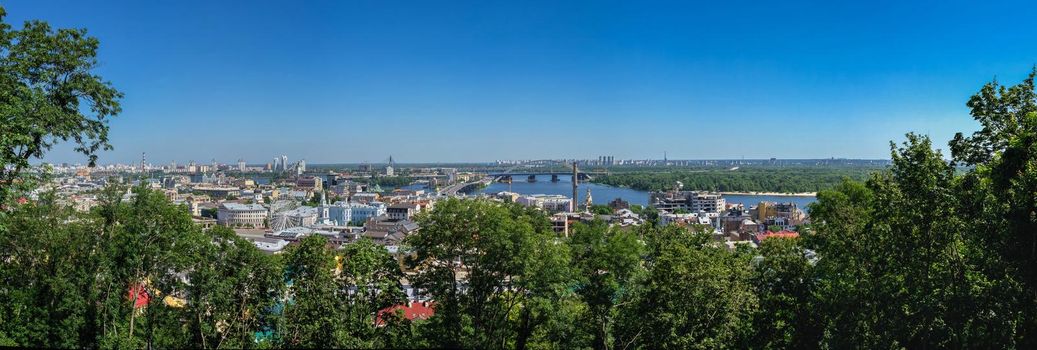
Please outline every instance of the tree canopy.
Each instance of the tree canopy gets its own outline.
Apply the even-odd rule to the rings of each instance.
[[[4,199],[8,186],[17,179],[28,166],[31,159],[42,158],[49,149],[59,142],[74,141],[77,151],[87,156],[91,165],[95,163],[99,151],[112,149],[108,142],[108,119],[121,111],[119,100],[124,96],[100,76],[92,72],[98,64],[97,53],[99,42],[96,38],[88,36],[85,29],[54,29],[44,21],[27,21],[20,30],[3,21],[7,12],[0,6],[0,136],[0,199]]]

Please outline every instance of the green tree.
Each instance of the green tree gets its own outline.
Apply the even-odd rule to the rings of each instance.
[[[954,170],[931,145],[927,137],[909,134],[902,147],[892,146],[893,167],[887,172],[873,175],[864,187],[857,185],[844,185],[834,191],[823,193],[811,211],[815,232],[807,240],[813,242],[820,256],[816,270],[821,276],[817,286],[825,328],[823,342],[831,347],[932,347],[936,348],[1013,347],[1020,316],[1014,301],[1019,288],[978,245],[965,228],[955,190]]]
[[[248,348],[254,346],[255,333],[274,327],[269,312],[279,300],[284,284],[283,272],[275,258],[260,251],[251,243],[237,236],[228,228],[217,226],[207,231],[211,243],[204,245],[195,259],[188,277],[191,283],[178,297],[186,299],[185,319],[191,346],[199,346],[205,348]]]
[[[120,112],[119,99],[123,96],[111,84],[92,72],[97,65],[96,55],[99,43],[96,38],[88,36],[85,29],[54,29],[44,21],[27,21],[20,30],[2,21],[7,12],[0,7],[0,100],[0,169],[0,204],[6,199],[9,185],[20,177],[32,158],[42,158],[46,152],[57,143],[72,140],[77,144],[76,151],[88,156],[91,165],[95,163],[98,151],[109,149],[107,120]]]
[[[377,245],[369,239],[365,238],[344,246],[341,251],[341,271],[338,276],[340,292],[346,300],[346,317],[344,321],[355,336],[362,341],[364,347],[381,347],[393,340],[386,338],[375,322],[377,314],[382,309],[405,302],[406,298],[400,282],[403,275],[398,261],[392,257],[385,247]],[[384,344],[375,344],[379,340]]]
[[[1029,348],[1037,347],[1037,269],[1032,268],[1037,262],[1037,199],[1034,195],[1037,191],[1037,95],[1034,82],[1037,71],[1036,67],[1021,83],[1008,88],[995,81],[987,84],[967,102],[971,115],[983,127],[968,137],[959,132],[949,144],[955,163],[972,166],[959,181],[958,195],[961,203],[963,220],[969,232],[974,232],[982,248],[976,253],[1002,264],[995,269],[1009,272],[1008,278],[1020,282],[1024,291],[1019,297],[1025,320],[1019,329],[1020,347]]]
[[[186,211],[168,201],[162,193],[137,187],[130,203],[124,203],[112,193],[103,210],[113,214],[101,230],[111,236],[107,248],[106,269],[111,272],[110,278],[100,286],[109,292],[104,299],[107,304],[103,315],[113,328],[105,332],[105,336],[114,336],[120,344],[138,344],[146,346],[177,347],[188,346],[180,327],[169,327],[180,317],[179,313],[162,306],[161,295],[174,294],[186,288],[188,283],[181,277],[190,269],[191,263],[208,240]],[[138,309],[132,307],[134,300],[125,298],[128,289],[140,285],[151,297],[145,307]]]
[[[505,205],[487,200],[467,200],[449,199],[438,203],[430,213],[418,217],[422,230],[406,239],[415,254],[408,259],[408,265],[418,271],[413,281],[416,287],[426,290],[436,301],[436,314],[430,321],[432,346],[498,348],[527,346],[534,335],[549,337],[538,332],[558,309],[560,300],[566,300],[570,279],[569,252],[565,245],[558,242],[545,215],[539,212],[513,204]]]
[[[3,219],[0,229],[0,300],[0,332],[5,335],[4,345],[15,345],[62,348],[91,347],[99,331],[93,317],[98,311],[94,303],[98,290],[93,282],[96,274],[105,274],[97,269],[104,254],[96,250],[101,240],[90,228],[89,221],[75,220],[76,216],[71,210],[56,203],[53,194],[45,194],[37,200],[2,213]]]
[[[617,349],[630,347],[658,349],[675,348],[683,349],[700,348],[735,348],[748,346],[745,342],[750,332],[751,318],[757,307],[757,299],[752,290],[749,255],[732,252],[713,240],[706,230],[689,231],[681,227],[669,226],[647,233],[649,252],[646,263],[647,272],[636,290],[623,299],[615,339]]]
[[[818,304],[813,295],[817,277],[812,268],[812,264],[798,238],[783,238],[779,237],[763,240],[754,259],[752,281],[760,306],[757,313],[753,318],[753,334],[749,343],[754,347],[764,349],[802,349],[819,347],[821,333],[819,320],[813,307]]]
[[[285,275],[289,283],[288,292],[278,333],[280,344],[285,347],[304,348],[355,347],[359,340],[351,336],[346,323],[342,321],[345,311],[345,305],[334,277],[335,261],[332,251],[327,247],[328,241],[321,235],[312,235],[304,238],[296,245],[290,246],[284,254]]]
[[[578,224],[573,227],[570,242],[574,262],[579,272],[577,276],[579,282],[578,293],[587,306],[587,319],[581,321],[588,333],[593,335],[593,347],[597,349],[612,348],[612,330],[618,311],[616,305],[633,286],[635,278],[644,271],[641,265],[641,259],[645,248],[633,231],[625,229],[610,229],[605,222],[595,221],[588,224]]]
[[[592,207],[588,209],[591,213],[599,215],[609,215],[613,214],[613,209],[606,205],[592,205]]]

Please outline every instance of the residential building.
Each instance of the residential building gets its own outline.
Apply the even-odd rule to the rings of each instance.
[[[422,210],[422,206],[418,203],[412,202],[403,202],[399,203],[393,204],[386,209],[386,213],[391,220],[409,220],[416,214]]]
[[[720,194],[697,193],[691,197],[690,204],[690,210],[693,212],[719,213],[725,209],[726,201]]]
[[[322,190],[323,181],[320,177],[312,176],[301,176],[296,179],[296,187],[300,189],[311,191],[318,191]]]
[[[369,203],[378,201],[380,196],[378,193],[368,192],[358,192],[353,194],[350,198],[351,202],[358,203]]]
[[[371,218],[365,223],[363,236],[383,245],[398,245],[407,235],[415,233],[419,228],[417,224],[409,220],[399,220],[393,219],[388,216],[381,216]]]
[[[758,205],[750,209],[750,214],[755,221],[763,223],[768,226],[773,225],[781,226],[787,230],[794,230],[796,226],[806,223],[807,219],[806,213],[802,210],[794,203],[790,202],[786,203],[766,202],[760,202]]]
[[[660,224],[663,225],[677,225],[681,226],[694,225],[702,225],[711,226],[712,223],[709,217],[705,215],[700,216],[700,213],[683,213],[679,214],[666,212],[661,212],[659,216]]]
[[[678,211],[716,213],[722,212],[726,206],[726,200],[719,194],[694,191],[668,191],[664,192],[655,192],[651,193],[651,201],[655,207],[662,211],[671,212]]]
[[[614,210],[627,209],[631,208],[630,207],[629,202],[626,201],[621,198],[615,198],[615,199],[608,203],[608,206]]]
[[[536,194],[534,195],[527,195],[519,196],[515,202],[522,205],[542,209],[550,213],[564,212],[569,210],[573,200],[562,195],[554,195]]]

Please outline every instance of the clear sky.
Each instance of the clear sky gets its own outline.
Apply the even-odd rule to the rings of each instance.
[[[137,161],[143,151],[154,163],[178,160],[264,163],[281,154],[313,163],[383,161],[391,154],[398,162],[487,161],[498,159],[593,158],[603,154],[625,158],[697,158],[888,158],[888,142],[911,130],[932,135],[937,145],[945,145],[954,132],[977,128],[964,107],[968,97],[993,77],[1014,85],[1037,63],[1037,4],[1032,1],[857,1],[767,1],[648,2],[570,1],[124,1],[4,1],[10,24],[39,18],[59,27],[85,27],[102,42],[99,73],[125,93],[124,112],[110,123],[113,151],[102,154],[101,163]],[[46,160],[76,162],[85,159],[61,146]]]

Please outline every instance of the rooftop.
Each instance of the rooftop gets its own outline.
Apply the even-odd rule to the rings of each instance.
[[[246,204],[230,202],[221,203],[221,207],[228,210],[237,211],[261,211],[259,210],[265,211],[266,209],[265,207],[259,204]]]

